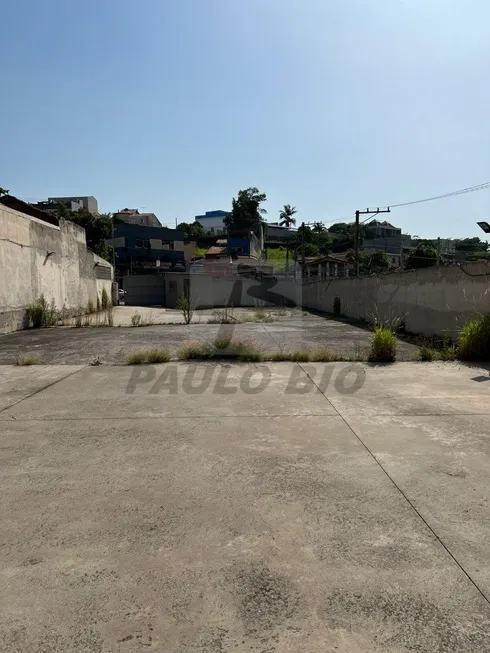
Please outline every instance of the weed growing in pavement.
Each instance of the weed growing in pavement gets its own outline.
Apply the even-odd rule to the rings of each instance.
[[[164,348],[150,348],[133,352],[127,356],[126,361],[128,365],[154,364],[159,363],[167,362],[171,360],[171,354],[169,350]]]
[[[39,356],[35,355],[18,355],[15,360],[15,365],[20,366],[29,366],[37,364],[40,362]]]
[[[41,294],[39,298],[27,308],[27,317],[29,325],[34,328],[49,327],[53,326],[56,324],[58,317],[54,300],[49,305],[43,294]]]
[[[191,299],[190,295],[187,293],[180,296],[177,301],[176,306],[181,313],[184,319],[185,324],[190,324],[194,313],[196,308],[196,302]]]
[[[391,328],[384,326],[376,326],[371,337],[370,350],[368,360],[372,362],[394,362],[396,358],[397,339]]]

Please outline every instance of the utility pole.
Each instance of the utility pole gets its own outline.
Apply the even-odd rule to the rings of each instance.
[[[376,215],[382,213],[389,213],[391,208],[381,209],[379,207],[376,209],[356,210],[355,215],[355,236],[354,241],[355,271],[355,276],[359,278],[360,259],[359,255],[360,237],[360,223],[359,219],[361,214],[372,215]]]
[[[301,226],[302,232],[302,270],[301,274],[303,280],[305,276],[305,224],[303,221]]]

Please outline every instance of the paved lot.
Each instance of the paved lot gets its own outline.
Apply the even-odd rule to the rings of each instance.
[[[133,351],[150,347],[167,347],[175,351],[186,341],[213,341],[217,336],[230,335],[237,339],[244,339],[252,342],[266,352],[287,351],[303,348],[315,349],[326,348],[345,357],[355,358],[359,355],[366,355],[369,348],[370,331],[355,325],[299,311],[270,323],[252,323],[232,325],[215,325],[204,323],[210,316],[211,310],[196,316],[196,320],[202,320],[188,326],[181,324],[174,325],[166,324],[141,327],[90,327],[82,328],[66,327],[18,332],[0,336],[0,364],[13,364],[18,354],[35,354],[44,363],[69,364],[87,364],[98,357],[102,363],[113,364],[125,363],[127,355]],[[412,360],[419,348],[400,340],[397,360]],[[116,317],[121,314],[121,321],[127,320],[127,314],[116,312]],[[129,307],[117,307],[123,311]]]
[[[0,650],[12,652],[70,652],[123,653],[143,650],[177,653],[329,653],[488,652],[490,648],[490,487],[490,382],[488,370],[452,364],[401,363],[375,367],[349,363],[306,365],[283,363],[255,365],[170,364],[152,367],[37,366],[29,368],[0,367],[0,502],[1,536]]]

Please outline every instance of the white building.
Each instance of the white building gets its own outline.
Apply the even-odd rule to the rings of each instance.
[[[213,211],[209,211],[202,215],[195,216],[195,221],[201,224],[207,233],[216,234],[226,233],[226,228],[224,224],[224,219],[230,215],[230,213],[222,210],[215,210]]]

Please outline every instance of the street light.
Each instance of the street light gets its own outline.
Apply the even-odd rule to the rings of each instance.
[[[487,222],[483,221],[481,222],[477,222],[478,226],[486,233],[490,233],[490,224]]]

